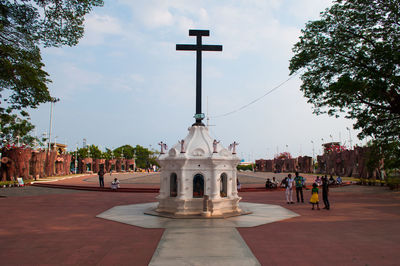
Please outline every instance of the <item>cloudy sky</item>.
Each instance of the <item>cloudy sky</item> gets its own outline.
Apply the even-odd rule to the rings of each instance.
[[[239,111],[224,115],[237,110],[265,94],[289,78],[288,63],[293,54],[291,50],[307,21],[317,19],[320,13],[332,3],[327,0],[289,0],[195,1],[173,0],[166,1],[152,0],[105,0],[104,7],[97,8],[86,17],[84,37],[76,47],[48,48],[43,50],[43,58],[52,81],[50,88],[52,95],[62,100],[54,105],[52,139],[57,135],[57,142],[65,143],[74,149],[77,143],[81,148],[83,137],[90,144],[99,145],[101,149],[114,148],[125,144],[138,145],[158,150],[157,143],[162,140],[171,146],[186,136],[188,127],[194,122],[195,104],[195,52],[175,51],[175,44],[192,44],[196,38],[188,36],[188,29],[210,29],[210,37],[203,37],[203,44],[223,44],[223,52],[203,52],[203,112],[209,114],[211,135],[226,146],[235,141],[239,142],[238,154],[246,160],[262,158],[272,158],[277,152],[288,151],[295,155],[312,155],[314,142],[315,154],[320,153],[322,141],[341,141],[349,145],[349,132],[346,127],[352,128],[352,121],[312,114],[312,106],[308,104],[299,89],[301,82],[298,77],[294,77],[265,97]],[[50,104],[45,104],[32,112],[32,121],[37,127],[38,136],[49,131]],[[353,144],[358,143],[355,130],[351,130]]]

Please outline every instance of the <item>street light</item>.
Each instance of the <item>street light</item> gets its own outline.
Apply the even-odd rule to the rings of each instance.
[[[78,145],[78,143],[76,143],[75,159],[75,174],[77,174],[77,168],[78,164],[77,159]]]
[[[350,150],[352,149],[352,145],[351,132],[349,127],[346,127],[346,128],[349,132],[349,136]]]
[[[312,150],[313,154],[313,159],[314,161],[315,150],[314,146],[314,142],[312,139],[311,142],[313,146]]]
[[[50,119],[49,132],[49,136],[48,140],[49,138],[48,147],[48,154],[50,151],[51,136],[52,124],[53,108],[53,104],[54,104],[59,101],[59,99],[54,97],[52,97],[50,101],[51,105],[50,112]]]

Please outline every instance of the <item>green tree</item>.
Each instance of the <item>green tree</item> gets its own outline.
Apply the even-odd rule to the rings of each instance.
[[[115,156],[112,150],[107,148],[106,147],[106,151],[103,153],[103,157],[106,159],[114,159],[115,157]]]
[[[300,76],[303,82],[301,89],[308,101],[314,105],[314,113],[319,114],[326,113],[337,117],[342,112],[346,113],[346,118],[355,119],[354,129],[361,129],[360,138],[371,136],[381,145],[392,145],[399,148],[400,124],[400,11],[400,0],[336,0],[331,7],[322,12],[319,20],[308,22],[303,30],[300,39],[293,48],[295,54],[290,61],[289,68],[292,74],[304,68],[304,73]]]
[[[84,15],[91,11],[92,7],[103,5],[103,0],[12,0],[0,0],[0,98],[2,104],[0,108],[0,122],[3,133],[1,137],[10,141],[18,135],[24,138],[34,126],[29,122],[29,115],[26,108],[37,108],[40,104],[55,100],[50,95],[47,85],[51,82],[44,68],[39,47],[57,47],[63,45],[73,46],[77,44],[79,39],[83,36],[84,29],[83,25]]]
[[[398,175],[400,168],[400,146],[398,142],[385,143],[374,141],[370,141],[368,144],[369,149],[366,155],[367,169],[371,172],[376,169],[385,170],[387,175],[390,177],[393,176]]]
[[[114,150],[114,154],[117,158],[121,158],[122,156],[127,159],[131,159],[134,158],[135,150],[136,149],[129,145],[125,145],[120,147],[119,147]]]
[[[94,145],[91,145],[86,147],[78,149],[78,157],[81,158],[87,158],[100,159],[104,157],[102,152],[101,151],[98,146]]]
[[[94,145],[90,145],[88,148],[90,152],[90,157],[94,159],[99,159],[103,158],[103,154],[99,148],[98,146]]]
[[[158,163],[156,161],[156,153],[155,153],[152,151],[139,145],[136,145],[135,149],[136,161],[136,166],[139,168],[148,168],[152,165],[158,165]]]

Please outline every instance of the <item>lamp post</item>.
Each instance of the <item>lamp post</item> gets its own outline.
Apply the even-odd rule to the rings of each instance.
[[[313,157],[312,155],[314,161],[315,151],[314,142],[312,139],[311,142],[313,146],[312,150],[313,154]]]
[[[121,156],[121,171],[125,171],[125,166],[124,164],[123,170],[122,167],[124,163],[124,156],[123,149],[122,147]]]
[[[346,127],[346,128],[349,132],[349,136],[350,150],[352,149],[352,145],[351,132],[349,127]]]
[[[57,101],[58,103],[59,99],[53,97],[50,102],[51,103],[50,110],[50,119],[49,132],[49,136],[48,141],[49,139],[48,146],[48,153],[50,152],[51,136],[52,125],[53,111],[53,106]]]
[[[134,165],[134,170],[133,168],[134,172],[136,172],[136,167],[137,169],[136,164],[136,153],[134,149],[133,155]]]
[[[77,174],[77,168],[78,164],[77,159],[78,145],[78,143],[76,143],[75,159],[75,174]]]
[[[89,143],[87,146],[88,152],[88,158],[91,158],[90,147]],[[91,160],[90,167],[90,171],[92,171],[92,162]]]

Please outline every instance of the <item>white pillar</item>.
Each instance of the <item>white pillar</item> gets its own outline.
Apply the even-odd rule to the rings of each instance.
[[[229,178],[230,182],[232,182],[232,187],[231,185],[232,191],[232,197],[236,198],[238,197],[237,188],[237,174],[235,168],[232,172],[230,177]]]
[[[185,181],[185,177],[186,178],[183,172],[181,171],[180,171],[177,178],[178,182],[178,193],[177,198],[180,199],[184,199],[185,197],[185,186],[187,185]]]
[[[220,197],[220,181],[218,181],[220,177],[219,172],[215,171],[212,171],[211,182],[211,192],[210,199],[219,199]]]

